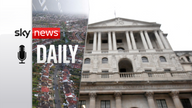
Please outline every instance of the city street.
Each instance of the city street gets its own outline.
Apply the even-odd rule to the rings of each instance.
[[[59,77],[56,77],[56,76],[58,72],[58,67],[60,66],[56,65],[54,66],[56,67],[54,71],[54,77],[53,75],[54,80],[53,81],[55,89],[55,95],[54,93],[55,97],[54,96],[56,103],[55,104],[56,108],[61,108],[61,106],[62,102],[60,105],[60,101],[59,90],[58,83]],[[58,86],[58,90],[57,88]]]

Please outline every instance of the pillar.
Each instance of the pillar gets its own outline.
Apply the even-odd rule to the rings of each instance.
[[[153,47],[150,39],[148,35],[147,31],[144,31],[145,36],[149,47],[149,49],[153,49]]]
[[[137,48],[135,41],[134,36],[132,31],[130,31],[131,38],[133,49],[136,50]]]
[[[96,93],[95,92],[91,92],[89,93],[90,99],[90,108],[95,108],[95,102],[96,98],[95,100],[96,96]]]
[[[161,49],[164,49],[164,47],[158,34],[157,31],[154,31],[155,36]]]
[[[143,31],[140,31],[140,34],[142,41],[143,44],[145,49],[149,49],[148,48],[145,38],[143,34]]]
[[[116,92],[114,93],[115,97],[116,103],[116,108],[121,108],[121,92]]]
[[[108,32],[108,50],[112,50],[112,45],[111,36],[111,32]]]
[[[172,91],[170,94],[173,100],[175,107],[176,108],[183,108],[183,107],[178,95],[179,93],[179,91]]]
[[[154,92],[153,91],[150,91],[146,92],[145,96],[147,97],[149,108],[156,108],[153,96],[154,94]]]
[[[113,38],[113,50],[117,50],[116,38],[115,33],[116,32],[112,32]]]
[[[96,51],[96,47],[97,39],[97,34],[98,33],[94,32],[94,36],[93,43],[93,51]]]
[[[162,41],[166,49],[169,49],[169,46],[164,36],[163,35],[162,31],[159,31],[159,34]]]
[[[101,32],[98,32],[98,51],[101,51]]]
[[[132,47],[129,35],[128,31],[126,31],[126,36],[128,48],[128,50],[132,50]]]

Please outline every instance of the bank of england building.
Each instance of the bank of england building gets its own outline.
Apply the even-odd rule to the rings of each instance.
[[[85,42],[85,49],[81,80],[80,94],[79,105],[86,108],[192,108],[192,51],[173,51],[173,50],[167,38],[168,34],[164,33],[160,28],[161,24],[153,22],[149,22],[120,18],[116,18],[88,25],[87,36]],[[182,44],[179,41],[178,44]]]

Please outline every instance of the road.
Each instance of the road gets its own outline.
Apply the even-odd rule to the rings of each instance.
[[[56,105],[56,108],[61,108],[61,106],[60,102],[57,101],[60,100],[59,91],[58,83],[59,77],[56,77],[56,76],[58,72],[58,65],[55,65],[56,69],[55,67],[54,73],[54,77],[53,75],[54,80],[53,81],[55,89],[55,95],[54,93],[55,97],[54,97],[56,101],[55,107]],[[58,86],[58,90],[57,88]]]

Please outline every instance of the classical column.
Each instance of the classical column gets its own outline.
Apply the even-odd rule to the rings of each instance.
[[[112,50],[112,44],[111,41],[112,43],[111,38],[111,32],[108,32],[108,50]]]
[[[94,36],[93,43],[93,51],[96,51],[96,47],[97,39],[97,34],[98,33],[94,32]]]
[[[98,32],[98,51],[101,51],[101,32]]]
[[[149,49],[153,49],[153,47],[150,39],[148,35],[147,31],[144,31],[145,36],[149,47]]]
[[[146,92],[145,96],[147,97],[149,108],[156,108],[153,96],[154,94],[154,92],[153,91],[150,91]]]
[[[132,47],[129,35],[128,31],[126,31],[126,36],[128,48],[130,50],[132,50]]]
[[[134,36],[132,31],[130,31],[131,38],[134,51],[135,49],[136,51],[137,47],[135,41]]]
[[[90,108],[95,108],[95,102],[96,98],[95,100],[96,96],[96,93],[95,92],[91,92],[89,93],[90,99]]]
[[[164,49],[164,47],[158,34],[157,31],[154,31],[155,36],[159,44],[161,49]]]
[[[113,38],[113,50],[117,50],[116,39],[115,32],[112,32]]]
[[[169,49],[169,46],[164,36],[163,35],[162,31],[159,31],[160,37],[166,49]]]
[[[114,95],[115,95],[116,103],[116,108],[121,108],[121,92],[115,92]]]
[[[179,91],[172,91],[170,94],[174,102],[175,108],[183,108],[183,107],[178,95],[179,93]]]
[[[148,48],[145,38],[143,34],[143,31],[140,31],[140,34],[142,41],[143,44],[145,49],[149,49]]]

